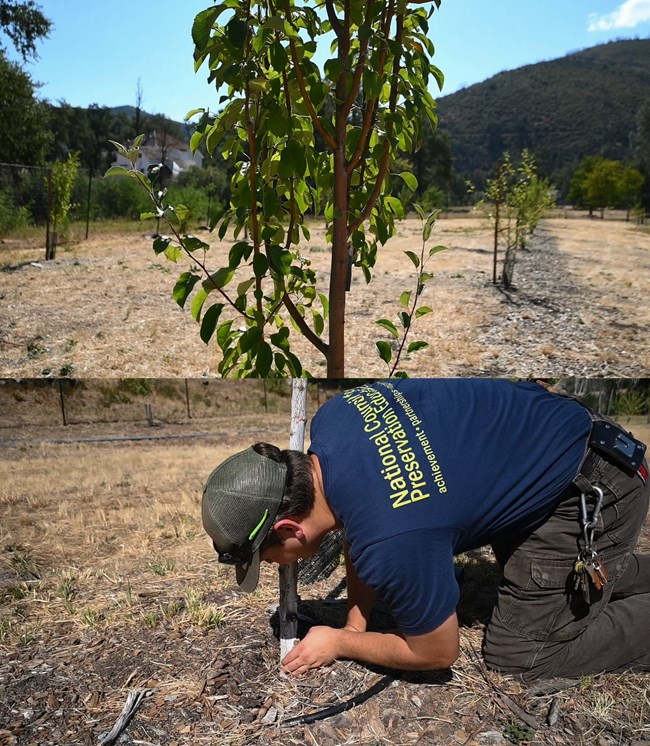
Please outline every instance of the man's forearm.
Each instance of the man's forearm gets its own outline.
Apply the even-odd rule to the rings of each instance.
[[[338,653],[337,657],[348,658],[386,667],[407,670],[422,670],[447,668],[456,661],[457,655],[446,647],[426,650],[426,655],[422,652],[413,650],[403,636],[394,632],[381,633],[377,632],[364,632],[360,633],[344,629],[338,631],[340,635]]]

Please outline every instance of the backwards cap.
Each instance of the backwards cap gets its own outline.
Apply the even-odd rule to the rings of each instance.
[[[260,565],[259,548],[274,524],[284,494],[287,471],[286,465],[260,455],[252,447],[231,456],[213,470],[204,487],[202,503],[202,519],[204,528],[213,541],[213,545],[219,556],[219,562],[235,565],[237,582],[243,591],[252,592],[257,587]]]

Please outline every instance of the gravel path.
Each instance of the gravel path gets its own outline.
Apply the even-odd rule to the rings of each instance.
[[[473,371],[474,375],[541,375],[557,376],[559,371],[564,375],[630,377],[638,376],[640,369],[647,371],[650,367],[644,347],[644,331],[634,319],[626,314],[625,289],[614,285],[604,297],[579,279],[569,266],[566,256],[558,250],[551,231],[542,229],[533,241],[531,249],[518,252],[512,289],[495,288],[501,295],[501,313],[483,324],[476,341],[487,348],[499,347],[499,357],[486,366]]]

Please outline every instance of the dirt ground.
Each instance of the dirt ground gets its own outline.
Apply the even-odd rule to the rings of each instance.
[[[439,218],[431,240],[449,248],[431,259],[427,268],[434,274],[422,301],[435,310],[413,326],[413,338],[428,341],[429,347],[405,360],[401,367],[413,376],[527,376],[640,377],[650,373],[650,343],[647,331],[650,320],[650,230],[624,221],[615,213],[602,220],[566,210],[542,222],[529,250],[519,253],[512,290],[505,292],[492,285],[492,239],[487,219],[472,215]],[[60,249],[56,261],[43,261],[43,250],[33,242],[5,239],[0,246],[0,376],[68,375],[84,378],[110,376],[215,376],[218,350],[215,343],[206,348],[188,311],[181,310],[171,299],[172,286],[185,267],[153,255],[150,238],[138,233],[92,237]],[[346,377],[380,377],[389,373],[374,349],[374,341],[388,337],[374,322],[381,317],[396,319],[401,292],[412,288],[411,263],[402,252],[419,248],[420,222],[408,218],[380,256],[373,283],[368,289],[359,271],[354,273],[346,329]],[[304,249],[327,287],[330,256],[320,224],[313,224],[310,244]],[[294,347],[313,377],[325,377],[325,362],[300,338]],[[227,255],[230,244],[213,239],[209,266],[213,268]]]
[[[460,605],[462,655],[451,671],[406,675],[342,660],[299,680],[280,673],[276,610],[278,599],[277,570],[265,565],[261,585],[252,596],[238,594],[229,569],[219,566],[200,526],[199,506],[202,483],[213,466],[233,451],[251,443],[251,433],[285,446],[289,402],[279,389],[269,393],[268,413],[251,415],[262,384],[252,394],[244,381],[220,392],[221,411],[211,418],[159,422],[154,431],[142,421],[125,425],[116,421],[33,424],[36,414],[55,410],[55,392],[39,391],[37,399],[0,396],[0,745],[91,746],[111,729],[131,692],[145,694],[120,743],[148,746],[311,744],[315,746],[442,744],[481,746],[512,743],[623,746],[650,744],[650,691],[646,675],[590,676],[577,681],[554,680],[527,686],[484,669],[479,653],[484,626],[489,616],[498,571],[488,552],[477,552],[459,559],[466,569]],[[345,614],[343,571],[339,566],[328,580],[300,587],[300,633],[314,623],[341,624]],[[350,710],[311,724],[285,725],[289,719],[329,707],[370,690],[370,698]],[[650,425],[639,417],[629,425],[640,438],[650,439]],[[643,533],[640,549],[650,552],[650,525]],[[87,398],[86,411],[100,411],[100,400]],[[373,623],[379,629],[391,622],[380,612]],[[223,382],[211,382],[206,389],[211,396]]]

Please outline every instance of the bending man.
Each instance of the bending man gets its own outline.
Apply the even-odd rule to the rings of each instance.
[[[650,493],[644,446],[615,424],[576,402],[534,383],[478,379],[395,380],[348,390],[327,402],[313,417],[308,455],[260,443],[227,459],[210,474],[203,493],[203,523],[222,562],[235,565],[239,585],[248,592],[257,586],[260,560],[285,564],[315,554],[325,534],[341,527],[345,536],[348,597],[348,621],[342,630],[318,625],[284,658],[283,669],[297,675],[342,657],[399,669],[432,669],[450,667],[460,654],[456,608],[460,593],[454,572],[454,555],[489,544],[503,570],[498,599],[486,631],[483,652],[489,666],[504,673],[521,674],[526,678],[581,675],[603,671],[650,670],[650,644],[645,625],[650,615],[650,558],[633,552],[646,515]],[[377,594],[390,607],[399,631],[383,633],[368,631],[368,619]]]

